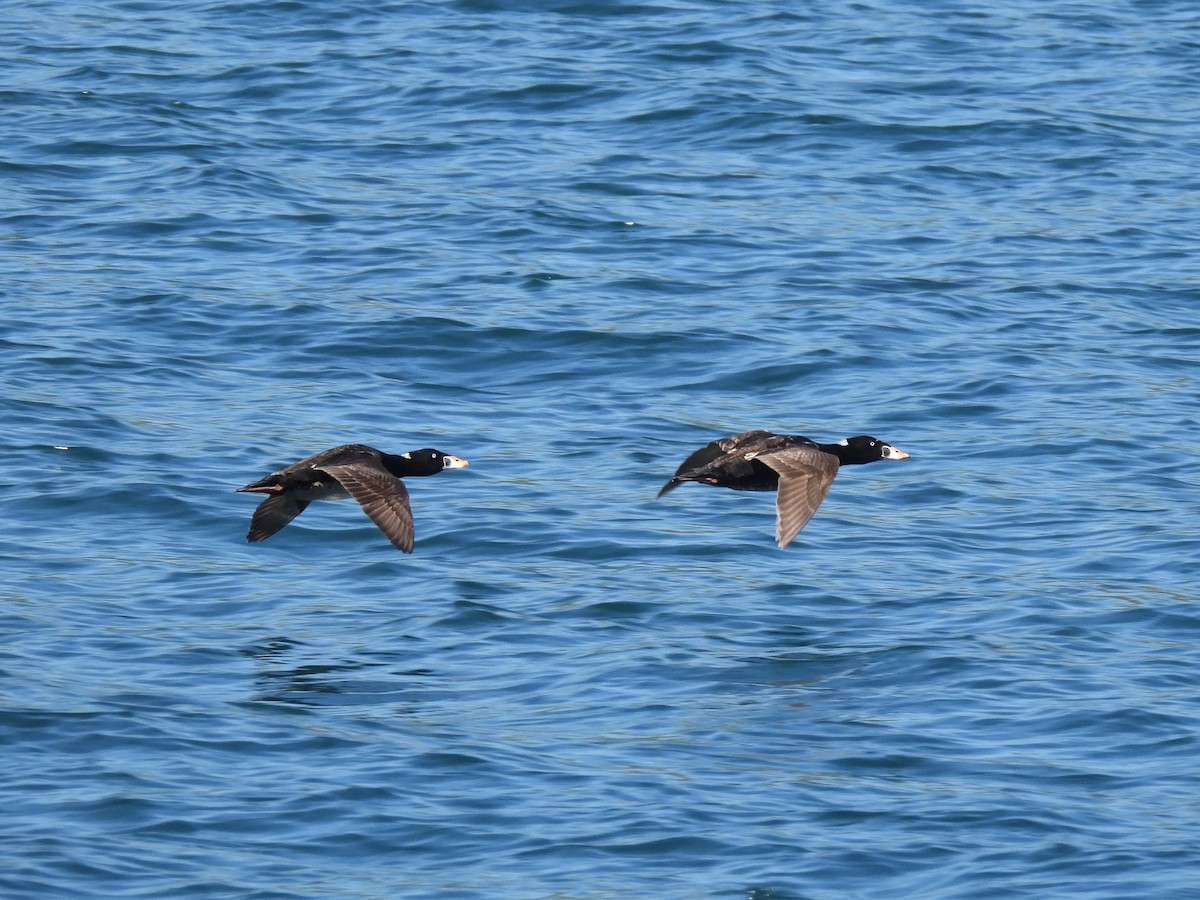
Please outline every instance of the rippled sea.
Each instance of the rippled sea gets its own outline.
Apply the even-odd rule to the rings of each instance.
[[[464,0],[460,2],[30,2],[0,20],[5,141],[0,144],[0,322],[4,471],[0,478],[0,897],[257,898],[1197,898],[1200,881],[1200,525],[1196,460],[1200,428],[1200,21],[1191,2],[871,1],[849,4]],[[470,469],[410,481],[417,552],[398,554],[354,504],[318,504],[265,544],[243,539],[255,499],[232,490],[316,450],[354,440],[395,452],[430,446],[470,459]],[[750,427],[832,440],[871,433],[911,453],[911,460],[849,469],[792,546],[775,547],[773,497],[688,485],[656,502],[656,490],[694,448]]]

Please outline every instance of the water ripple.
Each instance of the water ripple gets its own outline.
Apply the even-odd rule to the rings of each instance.
[[[6,446],[0,721],[10,776],[0,791],[11,827],[0,893],[15,896],[481,897],[740,896],[758,897],[1192,896],[1200,864],[1194,846],[1197,530],[1192,512],[1196,379],[1194,14],[1182,6],[1054,10],[867,5],[717,14],[717,7],[651,3],[207,3],[189,6],[24,4],[0,28],[11,70],[3,96],[11,133],[0,161],[9,191],[0,215]],[[759,426],[828,440],[874,432],[913,453],[909,463],[842,472],[816,518],[786,551],[773,546],[773,498],[692,487],[655,502],[656,490],[686,455],[713,437]],[[395,451],[434,445],[471,459],[469,470],[410,482],[417,553],[398,555],[353,504],[320,504],[261,546],[243,541],[253,502],[232,489],[302,455],[352,439]]]

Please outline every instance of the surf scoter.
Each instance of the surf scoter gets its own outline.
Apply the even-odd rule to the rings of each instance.
[[[283,528],[313,501],[353,497],[394,546],[408,554],[414,549],[413,522],[406,488],[399,478],[432,475],[447,469],[457,469],[468,465],[467,461],[434,449],[420,449],[397,455],[389,454],[365,445],[347,444],[326,450],[287,466],[236,491],[270,495],[255,509],[247,536],[249,542],[261,542]]]
[[[660,498],[683,482],[691,481],[743,491],[777,491],[776,510],[777,515],[776,540],[780,548],[787,545],[810,519],[827,494],[840,466],[864,464],[884,459],[901,460],[910,455],[871,436],[856,436],[831,444],[820,444],[800,435],[778,435],[762,430],[753,430],[714,441],[690,455],[658,493]]]

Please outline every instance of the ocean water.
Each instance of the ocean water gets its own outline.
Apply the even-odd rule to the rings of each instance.
[[[0,271],[4,474],[0,478],[0,897],[255,898],[1195,898],[1200,887],[1200,525],[1196,471],[1199,381],[1200,19],[1184,2],[741,4],[678,2],[28,2],[1,18]],[[429,446],[469,458],[470,468],[410,482],[417,552],[398,554],[353,504],[318,504],[265,544],[244,543],[254,499],[232,490],[302,456],[352,440],[395,452]],[[835,439],[870,432],[913,455],[843,472],[816,517],[788,549],[775,548],[772,497],[688,485],[657,502],[654,493],[687,454],[713,438],[752,427]]]

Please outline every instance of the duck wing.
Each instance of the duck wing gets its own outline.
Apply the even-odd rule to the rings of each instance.
[[[756,459],[779,473],[779,480],[776,504],[777,517],[776,540],[780,548],[787,545],[811,518],[827,494],[839,468],[838,458],[811,446],[792,446],[784,449],[759,455]]]
[[[266,539],[284,527],[307,507],[308,501],[298,499],[291,495],[283,493],[269,496],[254,511],[247,536],[247,542],[258,542]]]
[[[414,529],[407,491],[402,482],[374,461],[354,461],[342,464],[322,465],[318,467],[337,480],[360,505],[365,513],[377,526],[395,547],[405,553],[412,553],[414,545]]]
[[[664,485],[657,496],[661,497],[689,478],[683,477],[694,473],[707,467],[720,458],[732,452],[746,448],[767,438],[774,437],[771,433],[764,430],[753,430],[713,441],[691,454],[678,468],[673,476]]]

